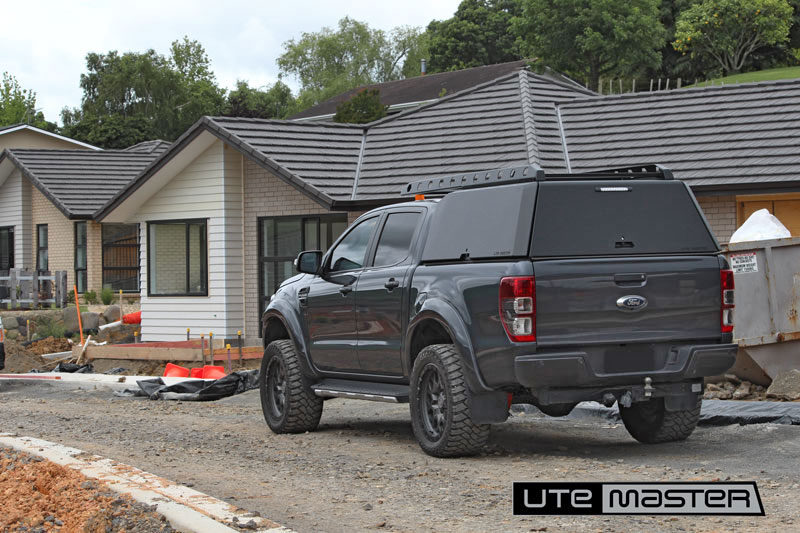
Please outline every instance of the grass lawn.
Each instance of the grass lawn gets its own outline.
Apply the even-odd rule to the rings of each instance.
[[[695,85],[688,85],[684,87],[703,87],[710,86],[713,81],[713,85],[744,83],[800,78],[800,66],[794,67],[778,68],[746,73],[738,74],[698,83]]]

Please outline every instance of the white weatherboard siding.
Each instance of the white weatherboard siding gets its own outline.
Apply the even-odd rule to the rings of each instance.
[[[216,338],[233,338],[242,326],[242,232],[240,155],[224,147],[222,142],[216,141],[142,205],[134,217],[140,226],[142,337],[144,341],[183,340],[186,336],[186,329],[190,328],[194,337],[212,332]],[[168,297],[152,297],[147,294],[147,263],[148,245],[147,222],[204,218],[207,222],[208,276],[208,296]]]
[[[31,214],[31,183],[22,176],[19,170],[15,169],[0,187],[0,227],[14,227],[15,263],[15,268],[31,268],[32,247]]]

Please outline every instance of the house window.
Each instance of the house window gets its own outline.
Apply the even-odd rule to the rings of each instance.
[[[271,296],[282,282],[296,273],[293,267],[293,261],[300,252],[306,250],[319,250],[326,251],[348,226],[347,215],[343,213],[330,215],[285,217],[265,217],[259,219],[259,289],[261,309],[265,308]]]
[[[75,222],[74,256],[75,282],[79,293],[87,292],[87,224],[85,221]]]
[[[148,224],[148,295],[153,296],[204,296],[208,295],[207,284],[207,270],[208,266],[207,247],[207,222],[203,220],[152,222]]]
[[[36,267],[38,271],[45,271],[49,270],[48,255],[48,228],[47,224],[39,224],[37,227],[37,246]]]
[[[0,270],[8,270],[14,268],[14,227],[4,227],[0,229]]]
[[[140,288],[139,277],[140,270],[139,243],[139,226],[135,224],[102,224],[102,237],[103,287],[113,289],[115,293],[120,290],[124,292],[139,292]]]

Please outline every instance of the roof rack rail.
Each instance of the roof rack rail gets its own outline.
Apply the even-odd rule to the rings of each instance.
[[[410,182],[401,193],[402,196],[411,196],[421,194],[448,192],[458,189],[486,187],[490,186],[531,181],[538,181],[544,178],[544,170],[536,165],[529,165],[485,171],[471,172],[440,178],[426,179]]]
[[[559,173],[547,174],[546,179],[580,178],[583,179],[654,179],[673,180],[674,176],[670,169],[658,164],[644,164],[593,171],[576,173]]]
[[[530,165],[504,168],[487,171],[469,172],[441,178],[431,178],[411,182],[404,187],[401,196],[411,196],[423,194],[445,194],[459,189],[476,188],[524,182],[577,179],[586,180],[619,179],[652,179],[673,180],[674,176],[670,169],[657,164],[639,165],[579,173],[547,173],[537,165]]]

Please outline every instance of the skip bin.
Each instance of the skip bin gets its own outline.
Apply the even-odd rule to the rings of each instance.
[[[727,246],[728,259],[734,272],[735,288],[734,339],[745,352],[772,378],[781,372],[800,367],[800,304],[800,237],[733,243]]]

